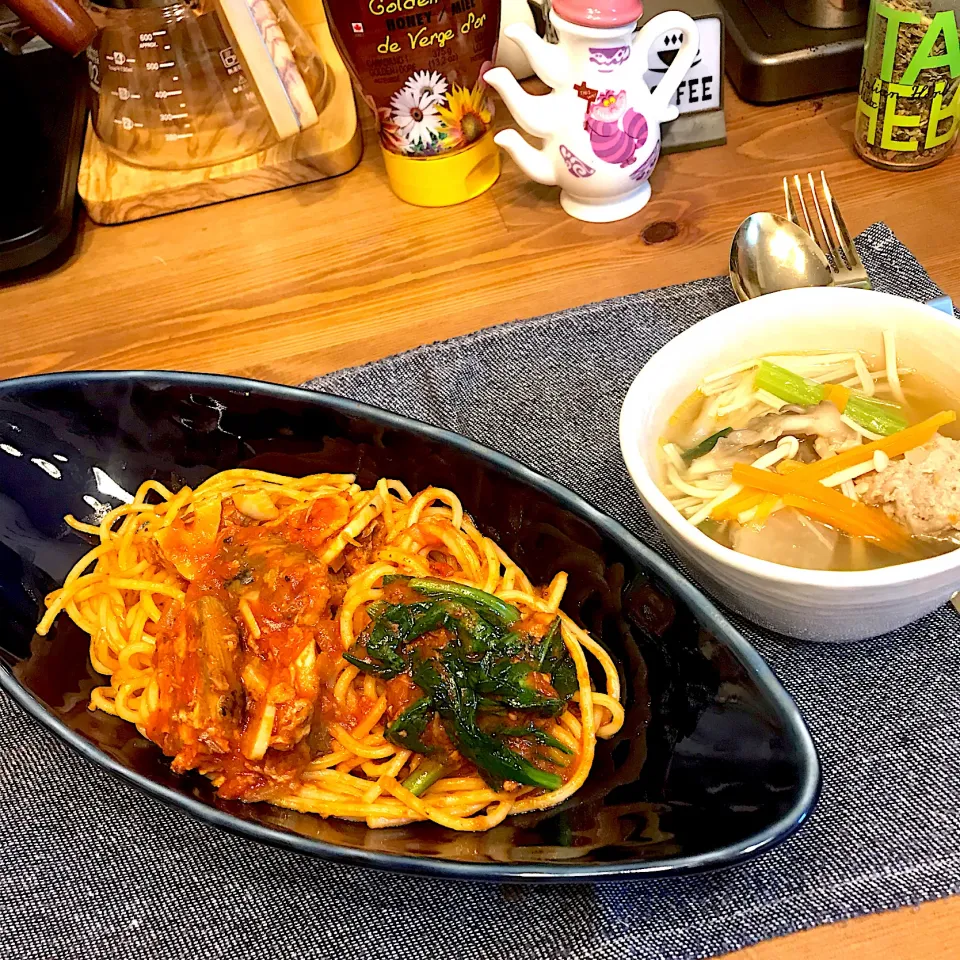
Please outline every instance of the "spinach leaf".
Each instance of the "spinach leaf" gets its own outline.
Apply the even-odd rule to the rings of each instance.
[[[408,660],[401,652],[403,646],[439,627],[451,625],[450,615],[445,605],[429,601],[420,603],[388,605],[384,608],[371,603],[368,613],[375,608],[379,614],[363,632],[343,658],[362,670],[387,679],[392,678],[407,670]],[[360,650],[365,652],[366,656],[361,656]]]
[[[575,665],[564,642],[562,635],[560,618],[558,617],[553,623],[541,642],[538,661],[540,670],[550,674],[553,687],[565,702],[579,689]]]
[[[423,661],[415,668],[414,679],[417,684],[430,691],[434,704],[448,734],[459,751],[475,764],[488,783],[498,790],[506,779],[551,790],[558,788],[563,782],[558,775],[537,768],[492,735],[481,730],[477,721],[477,694],[471,683],[469,667],[459,651],[445,647],[439,660]]]
[[[413,591],[435,599],[453,600],[462,603],[501,626],[510,626],[522,617],[518,608],[483,590],[456,582],[433,578],[406,578],[395,576],[385,576],[382,583],[386,584],[400,580],[405,580]]]
[[[508,747],[504,738],[512,736],[568,752],[566,746],[531,722],[522,726],[490,728],[489,722],[509,710],[535,711],[539,714],[557,715],[577,688],[576,669],[563,640],[559,617],[541,640],[509,629],[520,616],[516,608],[481,590],[430,578],[409,578],[410,587],[430,599],[413,603],[389,604],[382,600],[368,606],[371,622],[344,657],[360,669],[388,680],[406,672],[423,694],[387,727],[385,737],[399,746],[424,754],[432,751],[422,737],[436,713],[453,745],[465,758],[473,762],[485,780],[498,790],[506,780],[554,790],[563,782],[558,775],[542,770]],[[447,629],[451,638],[438,650],[408,646],[419,638],[437,629]],[[442,774],[440,766],[423,766],[422,775],[414,781],[421,793]],[[532,674],[548,674],[557,695],[537,691]]]
[[[423,754],[431,753],[431,749],[422,741],[423,735],[435,712],[432,701],[430,697],[423,697],[404,710],[387,728],[384,737],[397,745]]]
[[[496,733],[502,737],[517,737],[557,749],[566,754],[573,754],[571,750],[559,740],[531,723],[526,726],[500,728]]]
[[[475,684],[476,690],[480,693],[490,697],[496,697],[505,705],[518,709],[536,710],[554,715],[561,711],[565,701],[557,697],[550,697],[538,691],[531,685],[530,675],[538,670],[537,665],[526,661],[512,661],[508,659],[489,661],[485,671],[477,677]]]

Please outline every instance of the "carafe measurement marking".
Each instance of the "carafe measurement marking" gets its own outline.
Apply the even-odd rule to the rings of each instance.
[[[119,67],[121,67],[127,64],[133,64],[138,63],[136,59],[128,57],[121,51],[115,51],[111,54],[107,54],[104,59]]]
[[[140,33],[138,38],[140,49],[154,49],[159,47],[158,39],[166,36],[167,30],[158,30],[156,31]],[[164,50],[170,50],[170,45],[165,45]]]

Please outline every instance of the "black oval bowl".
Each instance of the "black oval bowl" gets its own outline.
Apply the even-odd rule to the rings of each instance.
[[[792,833],[810,813],[819,791],[819,766],[812,740],[792,700],[750,645],[698,590],[619,525],[567,490],[512,460],[457,435],[341,398],[242,379],[183,373],[107,372],[38,376],[0,383],[0,617],[0,684],[24,709],[81,754],[145,792],[212,824],[256,840],[335,860],[408,872],[474,879],[560,881],[677,874],[728,866],[767,850]],[[553,811],[513,818],[485,834],[457,834],[428,823],[386,830],[259,805],[220,801],[200,775],[176,776],[160,751],[127,722],[86,709],[89,691],[103,680],[89,665],[87,637],[62,615],[46,639],[34,635],[44,595],[58,584],[89,545],[63,523],[65,513],[90,518],[97,503],[115,505],[148,477],[172,486],[197,483],[216,471],[242,465],[297,475],[323,471],[352,472],[367,486],[381,476],[396,477],[414,490],[433,484],[454,489],[480,526],[523,566],[535,583],[545,583],[561,568],[571,575],[563,608],[606,646],[618,663],[625,691],[626,722],[620,735],[600,744],[590,779],[572,799]]]

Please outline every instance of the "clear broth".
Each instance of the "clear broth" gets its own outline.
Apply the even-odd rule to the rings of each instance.
[[[868,570],[941,555],[956,549],[958,545],[952,541],[911,538],[909,555],[894,554],[868,541],[841,533],[829,569],[839,571]],[[916,372],[901,375],[901,385],[906,401],[905,414],[911,425],[924,420],[943,410],[960,410],[960,399],[940,382]],[[663,441],[674,443],[683,450],[696,444],[692,429],[707,399],[698,391],[694,391],[680,406],[670,419],[663,433]],[[724,547],[732,548],[730,523],[705,522],[700,529]],[[738,429],[747,425],[742,410],[723,418],[717,418],[711,432],[728,427]],[[943,435],[960,441],[960,420],[939,429]],[[876,397],[893,400],[887,381],[877,382]],[[882,364],[881,358],[863,354],[869,368],[878,369]],[[661,487],[667,480],[661,476]]]

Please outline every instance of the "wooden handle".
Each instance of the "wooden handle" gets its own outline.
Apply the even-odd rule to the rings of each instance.
[[[279,139],[286,139],[315,124],[319,118],[306,84],[301,74],[269,0],[219,0],[222,17],[236,42],[237,52],[267,111]]]
[[[73,55],[80,53],[92,42],[96,35],[97,28],[94,22],[76,0],[5,0],[6,4],[18,15],[20,19],[51,44]]]

